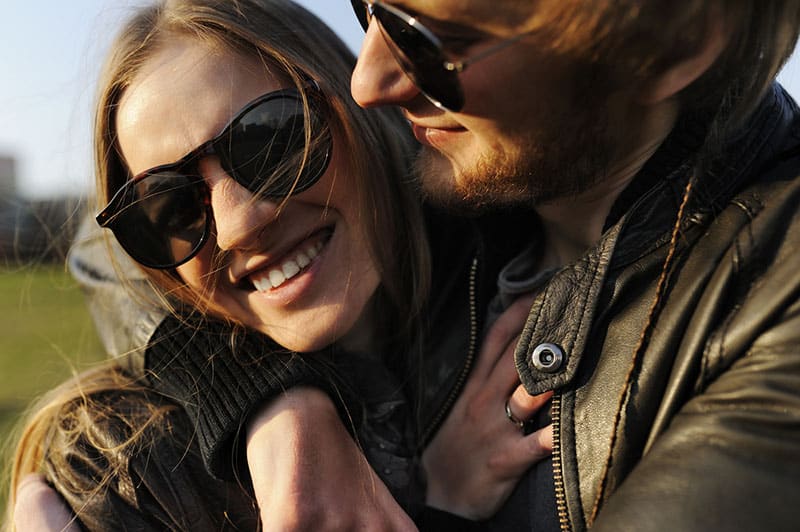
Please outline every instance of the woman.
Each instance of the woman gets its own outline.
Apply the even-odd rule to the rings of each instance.
[[[290,368],[288,381],[320,385],[345,398],[341,403],[367,456],[405,509],[415,514],[422,500],[414,466],[419,446],[430,438],[455,397],[452,390],[471,360],[442,376],[440,350],[461,358],[481,327],[475,310],[485,307],[497,264],[473,259],[483,250],[473,226],[428,213],[426,232],[418,199],[400,171],[409,148],[403,124],[395,115],[358,110],[347,94],[352,57],[322,24],[299,7],[281,1],[219,2],[172,2],[142,11],[124,30],[111,55],[101,86],[96,131],[96,158],[102,198],[109,202],[98,217],[146,272],[173,317],[164,321],[149,345],[147,362],[156,388],[175,392],[181,403],[199,421],[196,427],[168,400],[119,370],[105,367],[67,387],[73,398],[57,398],[59,427],[45,438],[32,433],[18,473],[34,470],[40,460],[85,527],[103,529],[133,520],[145,527],[196,528],[199,519],[208,527],[252,522],[254,509],[250,481],[213,483],[198,472],[200,459],[239,460],[238,445],[224,452],[206,435],[239,423],[262,396],[257,389],[224,420],[209,422],[209,395],[218,393],[211,377],[237,382],[244,368],[276,378],[263,368]],[[434,299],[422,315],[429,274],[428,237],[440,268],[433,270]],[[387,525],[398,530],[412,525],[398,512]],[[155,471],[144,458],[156,454],[180,459],[157,459]],[[514,245],[504,252],[484,253],[500,264]],[[469,296],[473,306],[448,303]],[[522,438],[507,421],[508,438]],[[229,469],[244,476],[249,471],[234,464]],[[301,359],[290,352],[319,352]],[[199,429],[200,449],[194,444],[194,429]],[[189,493],[176,503],[175,492]],[[379,499],[389,493],[378,485]],[[433,386],[423,379],[435,374]],[[176,449],[188,450],[184,460]]]

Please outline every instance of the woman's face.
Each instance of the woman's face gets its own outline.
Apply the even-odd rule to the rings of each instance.
[[[177,268],[180,277],[197,293],[209,298],[212,312],[229,317],[266,334],[285,347],[300,352],[320,349],[339,339],[355,335],[364,309],[379,284],[379,275],[368,250],[364,224],[358,209],[357,180],[341,162],[345,147],[335,141],[331,163],[317,184],[283,202],[253,199],[253,195],[224,172],[216,156],[204,157],[198,167],[209,188],[214,224],[211,240],[196,257]],[[188,39],[173,39],[145,64],[121,99],[116,125],[120,149],[132,175],[161,164],[173,162],[218,133],[242,107],[260,95],[286,87],[285,83],[269,73],[261,61],[215,50]],[[212,252],[215,246],[227,252],[220,269],[212,272]]]

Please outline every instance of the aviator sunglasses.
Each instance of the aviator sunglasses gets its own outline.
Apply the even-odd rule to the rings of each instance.
[[[446,57],[442,41],[430,30],[421,23],[418,18],[382,1],[374,0],[351,0],[354,11],[365,33],[372,19],[376,19],[389,47],[402,69],[423,94],[437,107],[456,112],[461,110],[464,105],[464,95],[458,75],[471,65],[509,46],[531,33],[530,31],[515,35],[502,40],[471,56],[457,61],[452,61]]]
[[[125,251],[136,261],[149,268],[168,269],[176,267],[196,256],[210,236],[213,217],[208,186],[198,170],[199,159],[216,154],[225,173],[261,199],[280,200],[305,190],[314,185],[326,171],[331,155],[332,139],[321,103],[323,99],[318,86],[314,83],[306,90],[308,109],[298,89],[284,89],[264,94],[249,103],[231,119],[218,135],[196,148],[176,162],[151,168],[131,178],[118,190],[96,219],[100,226],[111,230]],[[309,116],[310,137],[306,128],[306,108]]]

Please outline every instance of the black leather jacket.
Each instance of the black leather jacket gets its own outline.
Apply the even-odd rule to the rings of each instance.
[[[554,471],[557,506],[562,530],[761,530],[798,530],[800,519],[795,503],[800,500],[800,179],[800,119],[797,107],[779,86],[774,86],[741,133],[726,146],[725,155],[697,180],[681,226],[675,255],[665,275],[661,297],[655,297],[684,188],[691,172],[692,139],[670,137],[659,161],[648,162],[654,183],[646,193],[622,200],[619,220],[611,219],[602,240],[579,261],[559,271],[537,294],[514,358],[524,386],[532,395],[553,389]],[[677,164],[665,158],[682,151],[690,157]],[[673,167],[671,174],[658,176],[658,168]]]
[[[699,177],[684,216],[675,252],[656,297],[683,191],[692,170],[691,157],[702,141],[703,126],[679,125],[613,208],[602,240],[579,261],[558,271],[539,291],[515,356],[521,379],[531,394],[555,389],[552,412],[555,429],[554,472],[557,510],[563,530],[764,530],[795,530],[800,522],[792,502],[800,499],[800,272],[797,251],[800,247],[800,119],[794,102],[776,85],[739,135],[729,141],[725,156]],[[434,248],[440,258],[450,257],[454,268],[438,270],[433,290],[448,295],[433,301],[431,331],[452,331],[450,335],[431,334],[420,401],[422,441],[430,438],[454,401],[469,372],[499,253],[485,244],[498,245],[499,239],[445,238]],[[224,403],[235,405],[226,422],[233,432],[256,401],[275,394],[263,383],[272,382],[274,390],[304,379],[295,372],[277,387],[270,369],[263,365],[264,379],[253,374],[252,367],[239,375],[258,396],[236,396],[240,389],[228,389]],[[201,438],[210,442],[204,452],[223,452],[213,444],[232,435],[218,425],[203,426],[204,412],[198,412]],[[537,233],[533,221],[509,235],[510,241]]]

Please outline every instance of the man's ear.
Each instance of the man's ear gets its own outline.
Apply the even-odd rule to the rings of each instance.
[[[713,9],[709,15],[709,19],[706,25],[706,37],[695,53],[676,62],[644,84],[639,94],[639,101],[644,104],[656,104],[675,96],[706,72],[713,64],[724,50],[730,39],[730,34],[718,9]]]

